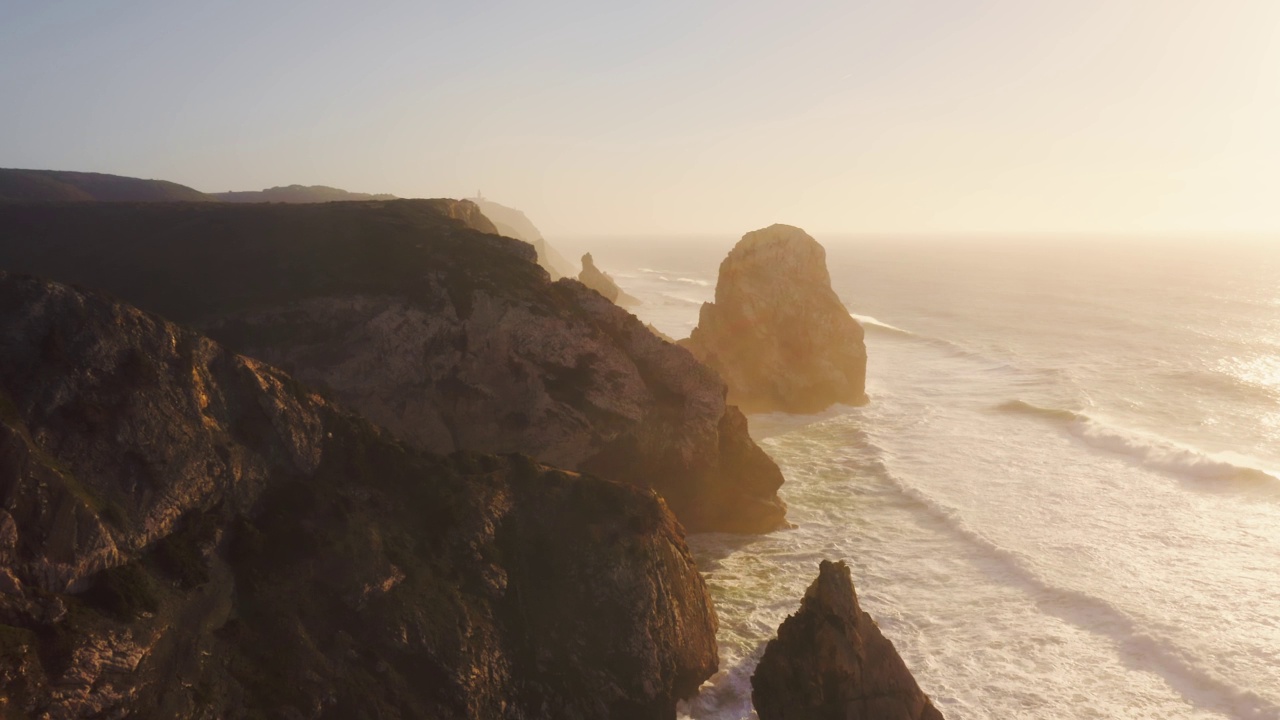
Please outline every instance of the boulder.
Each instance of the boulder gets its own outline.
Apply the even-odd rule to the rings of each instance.
[[[823,247],[801,229],[788,225],[775,225],[745,234],[720,266],[714,302],[702,305],[698,325],[683,345],[720,374],[729,388],[728,402],[748,413],[763,412],[815,413],[835,404],[862,404],[868,400],[865,392],[866,352],[863,330],[832,289]]]

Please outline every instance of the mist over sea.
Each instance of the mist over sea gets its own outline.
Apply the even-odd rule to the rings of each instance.
[[[863,604],[893,641],[922,685],[949,720],[1029,718],[1280,718],[1280,243],[1236,240],[1137,240],[1013,238],[991,242],[817,237],[826,246],[834,288],[867,330],[869,405],[810,416],[751,416],[752,433],[783,468],[793,530],[760,537],[697,535],[691,541],[718,604],[722,671],[685,712],[692,718],[751,718],[749,677],[762,647],[797,604],[823,557],[849,561]],[[712,299],[718,265],[736,237],[557,242],[567,254],[591,250],[599,266],[645,303],[634,312],[675,338],[688,336],[702,302]]]

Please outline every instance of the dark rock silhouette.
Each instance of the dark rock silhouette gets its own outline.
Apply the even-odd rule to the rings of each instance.
[[[748,412],[814,413],[837,403],[860,404],[865,402],[866,353],[863,330],[832,290],[823,247],[798,227],[775,225],[746,234],[721,263],[714,302],[702,305],[698,326],[682,344],[722,376],[729,388],[728,402]]]
[[[751,681],[753,702],[760,720],[942,720],[942,716],[921,690],[890,641],[883,636],[873,619],[859,607],[849,569],[843,562],[822,561],[818,577],[807,590],[799,610],[783,622],[775,639],[769,642]]]
[[[639,304],[639,300],[621,290],[611,276],[597,268],[590,253],[585,253],[582,258],[582,270],[578,276],[578,280],[588,287],[594,290],[612,302],[620,306],[627,307]]]
[[[303,382],[326,388],[336,399],[421,449],[444,453],[462,450],[524,453],[557,467],[582,471],[658,491],[688,529],[757,532],[785,526],[780,470],[750,439],[742,413],[725,402],[725,384],[687,351],[661,340],[630,314],[573,280],[548,281],[528,244],[493,234],[495,228],[470,201],[397,201],[286,206],[282,204],[85,204],[0,206],[0,265],[108,291],[146,309],[200,328],[232,349],[282,367]]]
[[[99,201],[128,202],[214,201],[212,197],[191,188],[168,181],[143,179],[96,173],[44,170],[0,169],[0,202]]]
[[[397,197],[390,194],[376,194],[353,192],[327,186],[305,186],[296,184],[287,186],[279,186],[257,191],[234,191],[208,194],[213,198],[223,202],[250,203],[274,202],[289,203],[313,203],[347,201],[392,200]]]
[[[716,668],[715,617],[678,525],[659,499],[633,487],[551,469],[521,456],[433,455],[411,449],[362,419],[346,414],[273,367],[227,352],[210,340],[134,308],[29,276],[0,273],[0,570],[0,715],[7,717],[215,717],[674,718],[676,699],[690,695]]]

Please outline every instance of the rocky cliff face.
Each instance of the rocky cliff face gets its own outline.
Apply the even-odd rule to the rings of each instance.
[[[621,290],[612,277],[597,268],[590,253],[585,253],[582,258],[582,270],[578,276],[578,280],[585,285],[619,306],[628,307],[639,304],[639,300]]]
[[[890,641],[883,636],[875,622],[859,606],[848,567],[842,562],[822,561],[818,578],[807,590],[799,610],[780,626],[777,637],[769,642],[752,679],[752,698],[760,720],[942,720],[942,716],[919,687]]]
[[[865,403],[866,353],[862,330],[832,290],[823,247],[798,227],[775,225],[746,234],[721,264],[714,302],[702,305],[698,326],[683,344],[702,361],[717,370],[729,387],[728,401],[748,412],[814,413],[836,403],[855,404]]]
[[[676,522],[659,499],[636,488],[547,468],[520,456],[434,455],[410,449],[361,419],[345,414],[282,373],[146,313],[53,283],[0,272],[0,578],[0,717],[191,717],[673,718],[675,699],[692,693],[716,668],[714,613]]]
[[[488,219],[494,224],[499,234],[524,241],[534,246],[537,256],[537,261],[549,274],[553,280],[577,275],[574,266],[546,241],[539,230],[522,211],[480,197],[468,199],[477,205]]]
[[[742,414],[725,402],[725,384],[686,351],[656,337],[632,316],[572,279],[550,283],[527,244],[487,233],[493,228],[468,201],[399,201],[318,205],[88,205],[0,207],[0,267],[22,269],[110,291],[150,310],[200,327],[232,349],[284,368],[304,382],[327,388],[335,398],[418,447],[439,451],[523,452],[545,462],[657,490],[689,530],[766,531],[783,525],[785,508],[776,493],[783,480],[775,464],[750,440]]]

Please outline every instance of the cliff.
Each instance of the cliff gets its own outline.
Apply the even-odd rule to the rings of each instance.
[[[212,197],[191,188],[167,181],[143,179],[96,173],[43,170],[0,169],[0,202],[99,201],[132,202],[213,201]]]
[[[885,638],[872,618],[859,607],[849,569],[843,562],[822,561],[818,577],[807,590],[799,610],[783,622],[776,638],[770,641],[751,680],[753,701],[760,720],[942,720],[942,716],[919,687],[890,641]]]
[[[277,202],[282,203],[313,203],[347,201],[393,200],[398,198],[389,194],[375,194],[352,192],[327,186],[304,186],[295,184],[288,186],[279,186],[257,191],[233,191],[218,193],[209,193],[210,197],[222,202],[251,203]]]
[[[750,440],[742,413],[726,403],[724,382],[689,353],[654,336],[637,319],[572,279],[550,282],[526,243],[490,234],[494,229],[471,202],[438,200],[308,205],[231,205],[227,204],[0,206],[0,265],[109,291],[143,308],[203,329],[233,350],[281,366],[303,382],[326,388],[336,399],[420,448],[442,453],[460,450],[527,454],[549,464],[657,490],[689,530],[767,531],[784,525],[785,508],[776,493],[783,480],[777,466]]]
[[[574,266],[549,244],[538,229],[522,211],[508,207],[481,197],[470,198],[495,225],[499,234],[521,240],[534,246],[537,256],[537,261],[550,275],[553,280],[577,275]]]
[[[97,717],[466,718],[674,718],[676,699],[689,695],[716,669],[714,614],[677,523],[657,497],[630,487],[548,468],[521,456],[433,455],[411,449],[260,362],[231,354],[204,337],[119,303],[34,278],[0,273],[0,502],[0,717]]]
[[[748,412],[814,413],[837,403],[858,404],[865,403],[866,352],[863,331],[831,288],[824,248],[804,231],[791,226],[775,225],[746,234],[721,264],[713,303],[702,305],[698,325],[684,344],[703,362],[717,370],[729,387],[728,401]]]
[[[597,268],[590,253],[585,253],[582,258],[582,270],[578,276],[578,280],[588,287],[594,290],[612,302],[620,306],[627,307],[639,304],[639,300],[621,290],[612,277]]]

